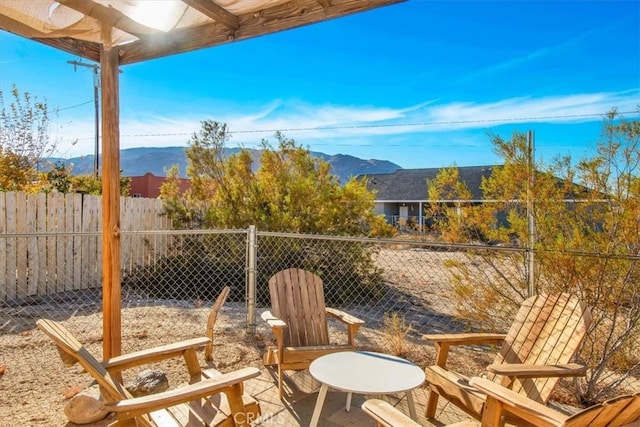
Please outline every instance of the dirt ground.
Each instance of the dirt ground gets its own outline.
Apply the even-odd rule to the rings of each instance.
[[[22,331],[19,336],[0,335],[0,365],[6,365],[5,375],[0,375],[0,426],[57,426],[74,427],[64,415],[64,408],[70,398],[93,383],[91,377],[78,366],[68,367],[64,366],[55,347],[43,333],[36,329]],[[197,310],[196,316],[192,308],[186,317],[183,309],[159,310],[156,306],[123,309],[123,324],[134,325],[125,329],[123,337],[123,353],[190,338],[183,331],[194,330],[193,336],[203,336],[208,309]],[[255,336],[248,336],[243,326],[244,316],[243,307],[233,305],[224,307],[218,318],[214,340],[214,362],[206,362],[202,350],[198,355],[202,366],[226,372],[245,366],[254,366],[262,368],[262,356],[265,344],[269,344],[269,331],[265,328],[259,328]],[[62,322],[80,338],[90,352],[99,359],[102,353],[101,318],[99,312],[87,315],[76,315]],[[469,374],[480,371],[491,359],[490,353],[482,349],[472,349],[459,352],[452,352],[451,359],[452,367]],[[187,379],[185,366],[181,359],[173,359],[167,362],[155,364],[146,368],[163,370],[169,378],[170,387],[185,383]],[[433,362],[433,352],[430,345],[408,347],[405,357],[423,366]],[[360,332],[362,342],[373,342],[377,339],[384,339],[380,332],[366,329]],[[124,384],[129,383],[139,373],[140,369],[124,372]],[[92,427],[105,427],[107,422],[91,424]],[[559,391],[558,397],[567,401],[568,396]]]
[[[36,329],[25,329],[18,334],[0,334],[0,364],[6,367],[5,373],[0,376],[0,426],[61,426],[72,427],[76,425],[68,421],[64,413],[64,408],[70,398],[93,383],[92,378],[78,366],[66,367],[62,362],[55,347],[48,337]],[[208,308],[164,308],[142,306],[122,309],[123,335],[123,352],[125,353],[203,335]],[[264,346],[271,343],[271,335],[266,327],[260,326],[254,336],[248,336],[244,327],[244,306],[229,302],[219,314],[216,324],[214,342],[214,362],[205,362],[203,350],[198,355],[202,366],[226,372],[245,366],[254,366],[262,368],[262,357]],[[98,360],[102,357],[101,314],[97,312],[85,314],[70,313],[68,318],[59,319],[87,348]],[[188,379],[184,362],[178,358],[165,362],[143,367],[149,369],[159,369],[166,373],[171,387],[185,383]],[[431,362],[434,354],[429,344],[421,346],[411,346],[403,356],[422,365]],[[464,366],[471,371],[479,368],[490,359],[484,352],[466,353]],[[379,331],[363,328],[357,337],[370,349],[375,349],[372,343],[385,338]],[[124,372],[124,384],[130,383],[143,368]],[[106,425],[97,423],[93,427]],[[338,332],[332,328],[332,334]]]
[[[97,359],[102,360],[102,324],[100,300],[80,306],[76,303],[23,307],[3,311],[0,316],[0,426],[76,426],[68,422],[63,410],[68,399],[92,384],[92,378],[77,367],[64,367],[53,343],[41,331],[34,329],[36,320],[41,317],[52,318],[61,322],[78,338]],[[123,342],[122,351],[126,353],[204,335],[209,307],[196,301],[154,305],[146,300],[122,307]],[[262,367],[262,353],[273,337],[264,323],[257,319],[258,329],[251,337],[245,331],[246,310],[243,304],[227,302],[218,316],[214,341],[214,362],[206,363],[202,350],[199,354],[201,366],[227,372],[245,366]],[[445,331],[452,326],[439,323],[452,308],[446,290],[428,291],[437,288],[436,284],[444,282],[441,273],[431,275],[426,279],[420,276],[410,277],[406,275],[405,264],[421,265],[424,251],[394,249],[394,253],[403,261],[384,265],[385,272],[400,291],[404,302],[408,295],[414,295],[405,302],[411,307],[405,312],[416,316],[407,319],[419,332],[422,324],[435,325]],[[373,314],[364,309],[351,313],[367,321],[356,337],[359,347],[363,349],[389,352],[389,338],[378,329],[384,310]],[[478,373],[492,360],[492,353],[483,347],[452,351],[449,365],[464,374]],[[418,337],[413,337],[400,355],[421,366],[432,364],[435,356],[432,346]],[[145,367],[165,371],[171,388],[187,381],[185,365],[181,360],[174,360]],[[559,387],[553,397],[571,404],[571,397]],[[133,380],[142,368],[124,372],[125,385]],[[434,254],[429,254],[431,268],[437,260]],[[389,296],[393,303],[398,304],[398,298]],[[447,257],[443,254],[438,262],[442,263]]]
[[[92,378],[77,366],[67,367],[63,364],[55,347],[47,336],[36,329],[26,329],[18,335],[0,335],[0,365],[5,365],[5,372],[0,377],[0,426],[75,426],[68,422],[63,410],[69,398],[92,384]],[[180,309],[160,310],[156,307],[124,308],[122,314],[123,324],[130,325],[123,333],[123,352],[129,352],[203,335],[205,331],[207,309],[203,308],[196,316],[193,309],[188,312],[194,327],[189,327]],[[241,366],[262,366],[261,351],[247,335],[243,327],[237,327],[232,306],[219,315],[216,330],[213,363],[205,362],[203,351],[198,352],[201,366],[226,372]],[[99,313],[85,315],[77,315],[61,321],[87,348],[100,361],[102,352],[102,320]],[[164,371],[168,375],[170,388],[187,381],[185,364],[179,358],[145,367]],[[130,383],[141,369],[125,371],[124,383]],[[193,330],[192,336],[186,336],[184,330]]]

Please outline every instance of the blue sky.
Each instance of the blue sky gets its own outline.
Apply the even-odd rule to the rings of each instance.
[[[204,118],[228,123],[233,135],[228,145],[257,148],[264,137],[274,142],[273,133],[278,130],[314,151],[392,161],[405,168],[481,165],[497,163],[487,132],[496,133],[507,138],[515,131],[534,131],[537,160],[548,161],[560,154],[579,158],[592,153],[602,128],[602,115],[615,106],[632,118],[640,103],[640,1],[439,1],[411,0],[399,4],[254,39],[122,67],[121,77],[121,148],[148,146],[185,146]],[[14,84],[61,111],[52,119],[51,138],[59,143],[56,156],[69,157],[94,153],[93,78],[90,69],[75,68],[66,61],[81,59],[35,42],[0,31],[0,89],[6,93]]]

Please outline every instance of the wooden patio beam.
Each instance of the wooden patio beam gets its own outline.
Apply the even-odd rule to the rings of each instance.
[[[239,28],[239,21],[237,16],[220,6],[212,0],[181,0],[182,2],[195,9],[207,16],[223,24],[228,28],[232,30],[235,30]]]
[[[44,33],[38,31],[28,26],[5,15],[0,15],[0,28],[15,34],[25,37],[25,34],[31,35],[30,38],[39,42],[67,52],[76,55],[98,62],[100,57],[100,47],[98,43],[85,42],[70,38],[62,37],[51,38]]]
[[[102,104],[102,273],[103,311],[103,358],[108,359],[121,354],[121,268],[120,213],[120,154],[119,131],[119,60],[118,49],[111,47],[111,27],[105,26],[102,31],[102,49],[100,57]]]
[[[61,38],[34,38],[34,40],[46,45],[53,47],[98,63],[100,62],[101,48],[100,44],[92,42],[82,41],[66,37]]]
[[[142,40],[121,46],[121,64],[128,64],[217,45],[233,41],[242,40],[339,17],[350,14],[365,11],[373,8],[401,2],[406,0],[344,0],[325,8],[316,0],[300,0],[289,2],[254,12],[238,15],[239,25],[238,30],[232,31],[221,23],[217,22],[183,30],[175,30],[167,34],[156,34],[149,36]]]

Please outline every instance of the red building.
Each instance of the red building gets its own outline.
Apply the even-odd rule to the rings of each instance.
[[[156,176],[151,173],[147,173],[143,176],[139,176],[131,177],[130,193],[132,197],[157,198],[160,194],[160,188],[162,184],[166,182],[167,178]],[[178,180],[181,193],[182,193],[191,188],[191,182],[189,179],[179,178]]]

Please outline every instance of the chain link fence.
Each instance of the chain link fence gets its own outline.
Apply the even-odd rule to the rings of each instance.
[[[146,231],[122,233],[123,244],[133,249],[122,256],[122,348],[124,352],[136,350],[141,336],[151,336],[158,331],[158,338],[166,342],[203,335],[211,303],[224,286],[231,286],[231,293],[222,312],[228,314],[225,321],[232,329],[249,331],[260,338],[269,340],[269,332],[261,322],[259,314],[270,307],[267,280],[277,271],[294,266],[317,273],[324,281],[327,305],[343,309],[366,320],[366,327],[361,332],[361,344],[365,347],[389,352],[406,353],[411,347],[424,348],[419,336],[425,332],[462,330],[466,326],[455,319],[456,303],[452,296],[447,263],[455,262],[464,263],[470,248],[454,248],[417,242],[257,232],[248,230]],[[16,271],[3,277],[0,307],[0,336],[4,348],[21,348],[22,342],[34,329],[37,318],[49,318],[69,322],[69,328],[81,342],[100,340],[102,324],[101,264],[99,259],[79,263],[70,255],[46,261],[42,270],[36,270],[38,252],[34,240],[44,241],[47,246],[65,248],[66,242],[81,239],[85,246],[100,247],[100,233],[47,233],[40,235],[0,235],[0,243],[3,247],[24,246],[30,249],[27,257],[15,258],[15,264],[4,271]],[[385,318],[395,316],[396,323],[388,325],[388,338],[380,332],[385,328]],[[154,318],[157,326],[167,321],[172,324],[168,336],[164,328],[154,327]],[[60,271],[76,271],[75,276],[63,276]],[[38,284],[32,285],[35,273],[39,275]],[[0,363],[8,363],[4,350]]]
[[[122,232],[127,247],[138,249],[122,257],[122,352],[127,352],[204,335],[211,304],[225,285],[232,289],[217,323],[216,350],[226,364],[214,363],[215,368],[235,369],[244,365],[261,366],[264,347],[274,339],[259,315],[270,306],[267,282],[274,273],[286,268],[300,268],[311,271],[323,279],[327,306],[341,309],[366,321],[355,338],[359,348],[400,355],[422,366],[433,364],[435,355],[431,346],[421,338],[423,334],[483,330],[504,331],[511,322],[517,308],[528,292],[526,251],[520,249],[492,246],[439,244],[406,237],[402,239],[374,239],[262,232],[251,228],[247,230],[207,230]],[[17,421],[14,407],[46,402],[59,408],[60,384],[49,379],[46,399],[34,384],[51,377],[54,370],[60,369],[60,377],[70,381],[50,342],[34,328],[37,318],[49,318],[61,321],[100,359],[102,348],[102,297],[99,259],[77,265],[73,257],[66,256],[38,271],[39,278],[45,277],[44,285],[29,285],[37,262],[19,257],[6,271],[16,272],[3,277],[0,305],[0,366],[6,366],[6,373],[0,377],[0,419]],[[64,246],[68,239],[80,239],[87,245],[101,246],[98,233],[41,235],[0,235],[0,246],[5,248],[22,245],[37,251],[38,246],[29,244],[34,239],[46,239],[47,244]],[[449,362],[463,373],[472,374],[492,359],[492,354],[487,348],[473,347],[453,351]],[[79,280],[71,284],[58,282],[60,271],[78,271]],[[331,340],[347,340],[339,324],[330,323]],[[483,292],[501,282],[500,292]],[[483,316],[478,316],[480,306],[491,307]],[[30,424],[50,425],[46,418]],[[29,258],[37,255],[28,249]]]
[[[442,245],[422,241],[369,239],[257,232],[257,291],[256,305],[259,309],[270,305],[267,284],[269,278],[277,271],[293,267],[312,271],[323,279],[326,305],[338,308],[366,321],[357,336],[360,347],[408,357],[418,363],[427,363],[434,354],[421,337],[425,333],[454,332],[484,329],[485,325],[471,324],[458,314],[469,310],[475,302],[456,297],[455,275],[460,266],[464,266],[480,275],[498,274],[489,272],[489,263],[493,260],[494,267],[500,265],[500,274],[516,278],[524,284],[526,276],[520,260],[525,254],[521,251],[501,248],[464,245]],[[497,314],[491,328],[505,328],[512,318],[513,311],[509,309]],[[262,332],[258,322],[258,330]]]
[[[456,317],[464,308],[464,301],[454,298],[455,266],[465,265],[486,276],[488,272],[488,259],[503,258],[502,264],[495,274],[516,276],[523,282],[526,276],[521,263],[508,261],[509,257],[523,257],[523,252],[510,249],[459,245],[455,246],[408,240],[388,240],[263,232],[246,230],[190,230],[186,231],[157,231],[123,232],[122,237],[130,246],[146,252],[144,260],[122,257],[122,312],[140,307],[153,307],[160,314],[175,307],[190,310],[195,324],[205,324],[209,307],[224,286],[232,287],[227,304],[238,307],[237,325],[250,332],[260,329],[259,312],[270,307],[267,283],[271,276],[282,269],[295,267],[312,271],[324,280],[326,305],[349,311],[363,318],[372,329],[382,329],[387,316],[405,321],[408,339],[416,339],[425,333],[466,330],[477,326],[466,324]],[[100,260],[79,265],[71,257],[61,258],[39,273],[49,278],[43,284],[31,287],[29,280],[5,282],[0,303],[0,331],[6,340],[33,329],[38,318],[46,317],[58,320],[95,314],[101,317],[102,305]],[[88,245],[100,246],[100,235],[96,233],[54,235],[50,233],[42,236],[0,236],[0,241],[7,246],[28,245],[30,239],[44,238],[61,246],[68,240],[81,238]],[[16,277],[29,277],[33,272],[33,260],[17,259],[15,265]],[[71,285],[59,282],[56,270],[79,270],[78,277]],[[201,330],[191,331],[193,324],[177,322],[176,333],[184,337],[201,334]],[[79,321],[76,332],[82,340],[83,323]],[[383,339],[377,345],[387,351]],[[124,333],[128,325],[123,321]],[[123,351],[128,344],[123,340]]]

